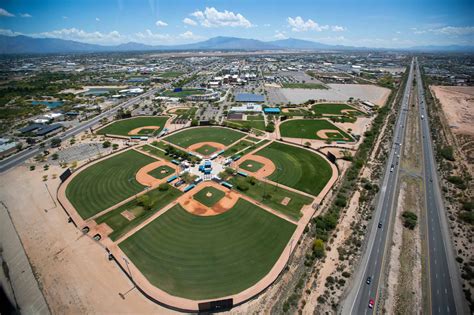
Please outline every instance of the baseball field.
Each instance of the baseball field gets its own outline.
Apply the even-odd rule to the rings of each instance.
[[[126,136],[131,135],[132,131],[136,130],[136,134],[142,135],[153,134],[162,130],[164,127],[169,117],[165,116],[153,116],[151,117],[139,117],[121,120],[116,121],[109,125],[103,128],[98,130],[97,133],[102,135],[107,134]],[[145,127],[159,127],[158,129],[154,128],[144,128]],[[138,129],[143,127],[144,132]]]
[[[192,128],[176,133],[163,139],[173,144],[186,148],[194,144],[202,142],[214,142],[222,144],[227,146],[247,135],[241,132],[226,128],[216,127],[201,127],[197,128]]]
[[[312,111],[317,114],[324,114],[339,115],[343,114],[343,111],[349,111],[353,114],[355,115],[359,115],[362,113],[361,112],[354,108],[350,106],[345,104],[327,103],[322,103],[320,104],[316,104],[311,107]]]
[[[165,191],[161,191],[157,189],[152,190],[146,193],[149,209],[147,209],[141,204],[139,200],[134,199],[121,206],[106,213],[95,220],[97,224],[106,223],[113,231],[107,236],[114,241],[126,233],[134,227],[138,225],[164,207],[180,196],[183,193],[174,187],[169,186],[169,188]],[[123,215],[124,211],[128,213],[128,219]]]
[[[207,217],[190,214],[178,204],[118,245],[152,284],[173,295],[195,300],[216,298],[237,293],[253,285],[269,272],[288,242],[296,227],[295,225],[276,216],[243,199],[239,199],[233,208],[223,214]]]
[[[256,153],[256,155],[264,156],[272,161],[276,167],[275,171],[268,177],[272,181],[280,183],[284,185],[316,196],[325,186],[331,177],[332,173],[331,167],[325,159],[314,153],[304,149],[297,147],[276,142],[274,142]]]
[[[82,169],[70,178],[62,193],[84,221],[78,223],[79,227],[90,226],[90,235],[99,234],[115,245],[111,250],[115,257],[125,257],[132,262],[131,271],[136,275],[140,274],[137,284],[145,290],[148,283],[143,283],[145,277],[149,283],[162,291],[145,291],[158,300],[168,294],[173,297],[181,297],[191,301],[216,299],[231,295],[238,297],[253,292],[257,293],[277,277],[287,258],[288,246],[292,237],[298,238],[309,220],[315,198],[332,177],[332,168],[323,157],[306,149],[274,141],[255,138],[247,140],[245,133],[222,127],[188,128],[166,137],[164,143],[156,142],[144,145],[141,149],[157,157],[161,161],[139,152],[140,148],[124,151]],[[228,174],[224,179],[234,187],[229,189],[211,180],[201,183],[193,190],[184,192],[185,184],[177,188],[168,184],[163,185],[166,179],[177,172],[166,160],[171,158],[162,149],[167,142],[207,155],[221,149],[227,152],[240,152],[241,158],[237,167],[247,172],[252,176],[218,170],[219,174]],[[105,213],[101,212],[135,195],[128,201]],[[216,159],[212,163],[220,163],[223,168],[223,160]],[[155,189],[144,191],[149,185]],[[198,172],[191,167],[188,172]]]
[[[282,137],[299,138],[308,139],[325,140],[329,139],[337,141],[339,140],[346,141],[352,141],[352,138],[345,132],[330,122],[326,120],[311,120],[296,119],[292,120],[288,120],[280,124],[280,132]],[[326,132],[332,133],[331,137],[326,136]]]
[[[144,166],[157,160],[133,150],[129,150],[99,162],[83,170],[74,177],[66,188],[66,195],[69,200],[83,219],[89,218],[98,213],[143,190],[145,187],[138,183],[135,178],[137,171]]]

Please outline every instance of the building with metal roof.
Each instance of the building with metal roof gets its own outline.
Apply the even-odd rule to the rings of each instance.
[[[272,107],[267,107],[269,108],[264,108],[264,113],[267,114],[279,114],[280,112],[280,108]]]
[[[238,102],[249,102],[260,103],[265,101],[264,96],[262,95],[250,93],[238,93],[237,95],[236,93],[235,101]]]

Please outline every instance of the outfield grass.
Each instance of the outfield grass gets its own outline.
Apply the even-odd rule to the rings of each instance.
[[[165,116],[154,116],[150,117],[139,117],[128,119],[120,120],[113,123],[97,131],[97,134],[109,134],[127,136],[130,131],[137,128],[141,127],[150,126],[158,126],[161,128],[155,131],[160,132],[164,127],[169,117]]]
[[[208,207],[212,207],[215,204],[226,195],[223,191],[211,186],[202,189],[197,193],[193,195],[193,198],[202,204]],[[212,195],[211,197],[205,196],[209,193],[213,194]]]
[[[152,146],[147,144],[140,147],[138,149],[146,152],[159,158],[165,159],[169,161],[171,161],[173,158],[168,155],[166,155],[164,151],[156,148]]]
[[[283,112],[282,110],[282,115],[289,116],[307,116],[312,114],[311,112],[305,109],[301,108],[288,108],[288,112]]]
[[[224,123],[230,127],[239,128],[244,128],[249,130],[252,129],[256,129],[264,131],[265,129],[265,124],[264,120],[228,120]]]
[[[259,115],[248,115],[247,114],[246,119],[249,121],[258,120],[256,121],[263,120],[264,120],[264,118],[262,114],[257,114]]]
[[[310,139],[327,140],[320,137],[316,134],[320,130],[327,129],[334,130],[340,133],[342,136],[338,138],[332,138],[332,140],[352,141],[352,138],[346,133],[327,120],[307,120],[298,119],[294,120],[290,120],[286,121],[280,125],[280,133],[282,137],[300,138]]]
[[[217,148],[214,147],[210,145],[206,144],[202,146],[195,150],[196,152],[201,154],[202,155],[207,156],[212,154],[217,151]]]
[[[167,191],[160,191],[156,189],[149,191],[145,195],[149,196],[152,203],[151,209],[145,210],[140,206],[138,205],[138,201],[135,199],[101,216],[95,220],[98,224],[105,223],[114,231],[108,236],[111,240],[115,241],[132,229],[137,226],[177,198],[183,193],[170,185]],[[127,210],[135,215],[134,219],[130,221],[124,217],[121,213]]]
[[[145,129],[141,129],[138,133],[138,135],[151,135],[157,130],[151,129],[143,128]]]
[[[157,160],[133,150],[129,150],[99,162],[83,170],[73,178],[66,188],[66,196],[82,218],[86,219],[141,191],[145,188],[135,180],[135,176],[138,170],[144,166]]]
[[[283,83],[283,88],[290,88],[297,89],[295,88],[302,89],[327,89],[324,85],[317,83]]]
[[[249,178],[237,176],[229,179],[228,181],[234,185],[238,191],[259,202],[293,219],[298,220],[301,216],[301,210],[303,206],[312,203],[313,198],[308,197],[288,190],[279,186],[261,181],[255,180],[255,185],[249,184]],[[249,189],[247,190],[240,190],[238,187],[241,182],[247,182]],[[286,196],[291,201],[286,205],[281,204]]]
[[[222,155],[225,157],[228,157],[250,146],[254,145],[255,144],[244,139],[238,142],[232,146],[227,149]]]
[[[261,139],[249,136],[246,138],[246,140],[254,142],[257,142],[261,140]]]
[[[270,159],[275,164],[276,168],[274,172],[268,177],[271,180],[313,195],[317,196],[331,178],[332,170],[328,162],[323,158],[317,154],[301,148],[276,142],[272,143],[256,153],[256,154]]]
[[[359,115],[362,113],[361,112],[350,106],[345,104],[324,103],[322,104],[317,104],[312,106],[311,108],[314,113],[324,115],[322,114],[342,115],[342,110],[352,110],[354,115]]]
[[[258,162],[251,159],[247,159],[239,165],[239,168],[252,172],[255,172],[262,168],[265,165],[262,163]],[[252,166],[249,166],[250,165]]]
[[[176,171],[168,165],[162,165],[147,173],[157,179],[162,179],[171,175]]]
[[[227,146],[231,144],[246,135],[244,133],[226,128],[216,127],[200,127],[198,128],[191,128],[164,138],[164,140],[182,147],[186,148],[196,143],[203,142],[215,142],[220,143]]]
[[[178,204],[118,245],[152,284],[173,295],[196,300],[217,298],[238,293],[252,286],[269,272],[284,249],[295,229],[295,225],[276,216],[243,199],[239,199],[233,208],[226,212],[216,216],[198,216],[188,213]]]
[[[271,140],[265,139],[263,140],[262,140],[250,147],[251,148],[246,149],[240,153],[243,156],[262,146],[263,146],[269,142]]]

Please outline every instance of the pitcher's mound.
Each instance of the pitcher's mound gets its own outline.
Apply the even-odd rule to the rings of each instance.
[[[206,197],[210,198],[211,197],[214,195],[210,192],[207,192],[206,195]]]

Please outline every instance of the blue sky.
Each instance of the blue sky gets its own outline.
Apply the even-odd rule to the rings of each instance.
[[[394,0],[324,0],[211,0],[207,1],[187,0],[12,0],[1,0],[0,5],[0,34],[7,35],[23,34],[38,37],[53,37],[107,45],[133,41],[151,44],[171,44],[195,42],[216,36],[231,36],[260,39],[266,41],[291,37],[318,41],[323,43],[373,47],[406,47],[420,45],[474,45],[474,1],[448,0]]]

